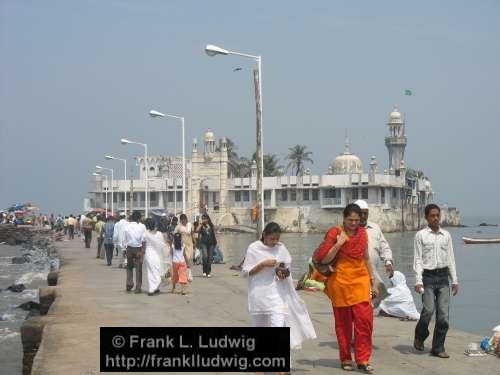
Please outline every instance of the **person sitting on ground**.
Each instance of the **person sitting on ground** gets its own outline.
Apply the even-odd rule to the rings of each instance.
[[[374,310],[375,315],[385,315],[415,321],[419,320],[420,314],[417,310],[410,290],[407,285],[404,274],[396,270],[389,273],[389,278],[392,285],[388,290],[389,296],[382,300],[378,308]]]

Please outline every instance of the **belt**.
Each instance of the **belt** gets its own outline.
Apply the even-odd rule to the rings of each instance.
[[[141,245],[140,247],[127,246],[127,249],[142,249]]]
[[[443,268],[439,268],[430,270],[426,269],[423,270],[423,275],[437,275],[448,274],[449,272],[448,266]]]

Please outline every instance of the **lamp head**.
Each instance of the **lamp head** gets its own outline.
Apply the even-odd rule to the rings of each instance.
[[[149,113],[150,117],[154,118],[161,117],[165,117],[165,114],[162,113],[155,110],[151,110]]]
[[[100,176],[103,174],[95,172],[91,174],[94,176]]]
[[[106,154],[105,159],[109,160],[114,159],[115,159],[113,156],[107,155]]]
[[[120,140],[121,144],[127,144],[132,143],[127,139],[123,138]]]
[[[205,48],[205,52],[210,56],[214,56],[218,54],[224,55],[228,55],[229,53],[229,51],[217,46],[209,44]]]
[[[98,169],[103,169],[103,167],[98,165],[96,165],[95,168]]]

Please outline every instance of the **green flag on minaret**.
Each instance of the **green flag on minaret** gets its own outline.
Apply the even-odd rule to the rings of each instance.
[[[408,96],[412,96],[412,91],[407,89],[406,89],[404,93],[404,94]]]

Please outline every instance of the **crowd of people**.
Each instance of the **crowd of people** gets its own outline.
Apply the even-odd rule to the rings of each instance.
[[[322,285],[324,292],[331,301],[341,366],[346,371],[358,370],[371,374],[375,368],[369,363],[372,355],[373,317],[378,314],[417,321],[413,345],[416,350],[424,351],[424,342],[429,335],[428,327],[432,316],[436,313],[436,321],[430,354],[440,358],[450,358],[444,346],[448,326],[450,294],[457,295],[458,282],[451,238],[448,232],[440,227],[440,208],[433,203],[425,207],[426,227],[416,233],[414,249],[415,292],[422,294],[422,312],[418,313],[404,275],[395,269],[390,247],[378,225],[368,221],[368,205],[361,200],[344,207],[342,224],[331,227],[314,253],[308,278]],[[163,217],[159,220],[146,219],[136,210],[127,219],[123,214],[115,221],[113,217],[104,218],[82,215],[78,218],[71,215],[63,223],[64,231],[71,240],[76,234],[83,235],[86,249],[90,247],[93,232],[98,237],[96,258],[106,258],[107,265],[111,266],[114,255],[126,270],[125,288],[127,292],[142,293],[143,262],[148,282],[147,296],[159,295],[161,286],[170,283],[171,292],[175,293],[179,285],[181,295],[189,293],[188,285],[193,280],[192,269],[196,250],[201,252],[203,277],[211,278],[214,250],[217,245],[216,231],[209,215],[203,214],[200,222],[190,223],[185,214],[175,217]],[[266,224],[260,239],[250,244],[241,263],[237,267],[248,280],[248,310],[251,316],[251,325],[257,327],[290,327],[290,349],[299,349],[304,340],[317,338],[305,304],[296,291],[291,275],[292,258],[284,243],[280,242],[281,228],[276,222]],[[384,283],[377,271],[379,261],[383,264],[391,285],[386,291],[387,297],[379,298]],[[328,265],[329,273],[323,272],[313,265]]]

